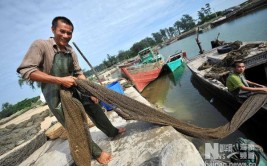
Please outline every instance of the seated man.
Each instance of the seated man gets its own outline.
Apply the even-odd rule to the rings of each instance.
[[[226,81],[226,86],[228,87],[228,91],[230,92],[236,97],[240,99],[241,98],[246,98],[250,96],[254,92],[267,92],[267,87],[266,87],[263,85],[258,84],[248,80],[244,77],[245,65],[243,61],[235,61],[233,65],[234,69],[233,68],[233,73],[231,73],[228,77]]]

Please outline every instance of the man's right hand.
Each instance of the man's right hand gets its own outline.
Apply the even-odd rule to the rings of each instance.
[[[61,85],[67,88],[69,88],[73,86],[74,86],[78,85],[76,83],[77,78],[72,76],[69,76],[65,77],[61,77],[60,80]]]

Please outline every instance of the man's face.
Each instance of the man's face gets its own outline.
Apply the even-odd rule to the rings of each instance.
[[[62,22],[63,21],[59,20],[58,19],[57,26],[56,28],[52,28],[52,32],[54,33],[54,39],[57,45],[62,49],[66,48],[65,47],[71,39],[72,38],[72,34],[73,28],[72,26]]]
[[[235,72],[240,74],[243,73],[244,73],[245,69],[245,64],[243,63],[237,63],[235,67]]]

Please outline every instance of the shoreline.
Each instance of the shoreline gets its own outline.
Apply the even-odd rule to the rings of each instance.
[[[233,21],[234,20],[252,13],[261,10],[265,10],[263,9],[267,8],[267,1],[263,0],[259,0],[254,2],[254,1],[247,5],[246,5],[239,9],[231,13],[227,16],[221,16],[213,19],[209,21],[195,27],[190,30],[172,38],[171,38],[160,44],[159,44],[158,48],[162,49],[162,48],[175,42],[190,36],[198,33],[197,28],[203,29],[206,31],[208,31],[210,29],[220,25],[224,23]],[[218,20],[217,22],[215,21]]]

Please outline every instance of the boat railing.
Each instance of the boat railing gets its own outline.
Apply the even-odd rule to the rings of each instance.
[[[189,63],[190,62],[201,57],[202,56],[204,55],[202,54],[200,54],[196,56],[191,58],[186,58],[189,60],[187,62]]]

